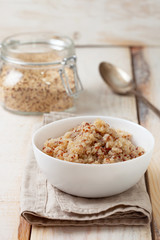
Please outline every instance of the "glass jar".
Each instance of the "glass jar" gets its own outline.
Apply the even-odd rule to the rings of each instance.
[[[63,111],[72,107],[74,103],[74,99],[83,88],[78,76],[76,66],[76,60],[74,44],[70,38],[49,33],[28,33],[24,34],[19,34],[11,36],[5,39],[4,40],[1,45],[1,60],[0,83],[0,99],[5,109],[18,113],[31,114],[55,111]]]

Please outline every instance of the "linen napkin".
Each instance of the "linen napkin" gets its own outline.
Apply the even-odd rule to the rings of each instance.
[[[127,191],[123,193],[110,197],[95,199],[90,199],[73,196],[63,192],[57,189],[47,181],[45,177],[37,165],[33,152],[31,150],[25,169],[21,189],[21,215],[31,224],[42,226],[76,226],[99,225],[144,225],[150,223],[151,219],[151,205],[145,184],[144,177],[134,186]],[[44,124],[74,115],[67,113],[54,113],[56,112],[44,115]]]

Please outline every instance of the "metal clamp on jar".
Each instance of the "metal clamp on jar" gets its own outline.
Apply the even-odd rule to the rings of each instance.
[[[0,96],[2,104],[7,109],[19,113],[31,114],[55,111],[63,111],[74,106],[74,99],[83,88],[77,72],[75,50],[73,42],[70,38],[51,34],[52,33],[33,33],[31,34],[18,34],[7,38],[2,42],[1,49],[1,60],[2,62],[0,76]]]

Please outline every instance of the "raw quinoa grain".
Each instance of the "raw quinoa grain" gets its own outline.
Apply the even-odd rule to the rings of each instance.
[[[33,66],[35,67],[22,66],[15,64],[4,63],[1,69],[0,78],[0,97],[3,104],[7,109],[18,111],[27,112],[43,112],[58,111],[62,111],[69,108],[73,106],[73,98],[69,97],[66,92],[63,85],[59,75],[59,69],[57,68],[46,66]],[[54,53],[46,53],[42,54],[25,54],[17,57],[25,62],[43,62],[43,61],[47,62],[59,60],[59,57]],[[69,78],[70,87],[73,91],[74,88],[74,77],[71,69],[67,68],[66,72]]]

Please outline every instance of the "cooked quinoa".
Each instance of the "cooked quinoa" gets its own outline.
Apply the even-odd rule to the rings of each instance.
[[[60,137],[55,139],[49,139],[44,143],[43,152],[55,158],[71,162],[89,164],[100,164],[120,162],[129,160],[140,156],[144,154],[144,148],[140,147],[134,145],[131,140],[132,136],[129,133],[111,128],[109,124],[97,118],[93,123],[83,122],[78,126],[70,130]]]

